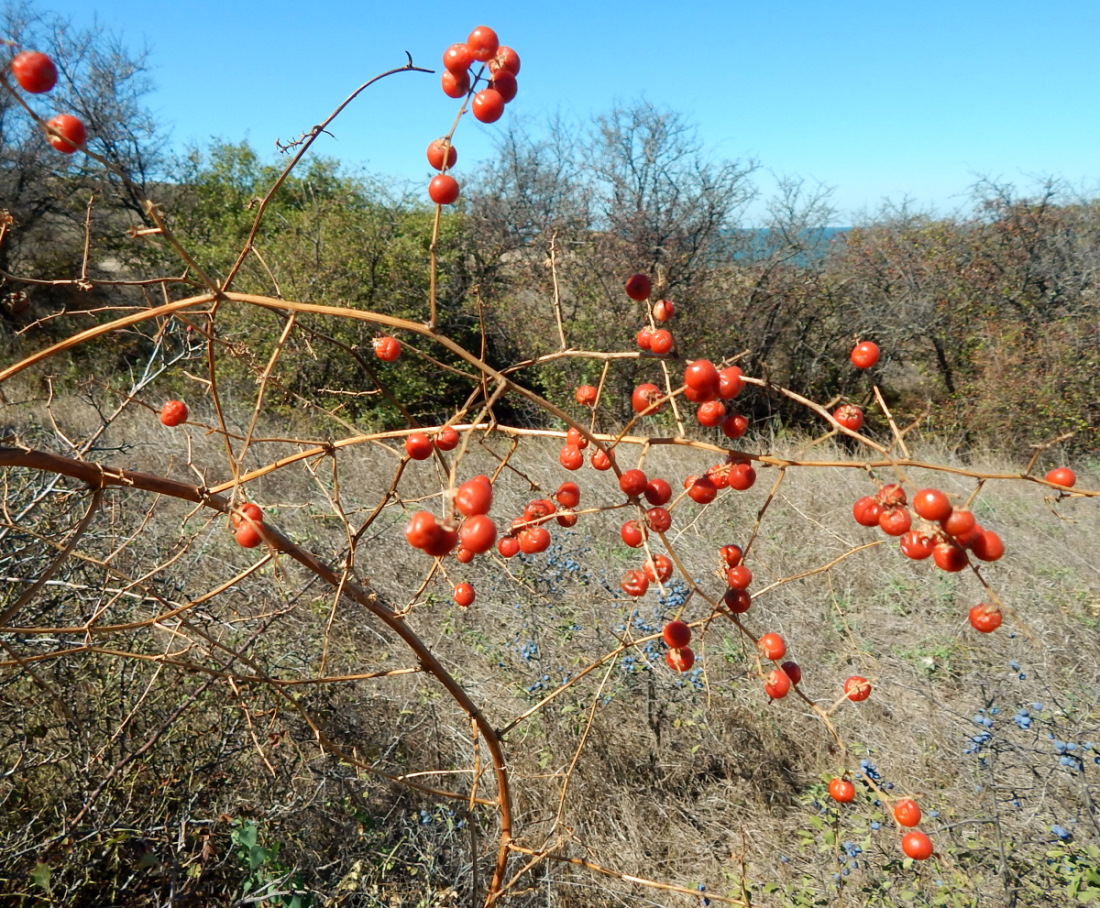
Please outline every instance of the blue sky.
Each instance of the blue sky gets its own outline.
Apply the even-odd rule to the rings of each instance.
[[[967,190],[981,174],[1025,188],[1038,176],[1053,175],[1094,196],[1100,193],[1100,0],[975,0],[896,2],[783,0],[659,3],[648,0],[494,4],[482,8],[407,2],[268,2],[129,0],[38,0],[36,8],[70,15],[78,25],[97,20],[120,33],[131,47],[147,46],[155,88],[149,103],[172,128],[173,146],[248,138],[262,154],[274,153],[274,141],[295,137],[328,114],[353,88],[378,72],[404,63],[407,49],[417,64],[441,70],[441,53],[479,24],[489,24],[522,58],[518,95],[505,114],[537,125],[557,111],[579,121],[639,97],[678,110],[698,125],[702,140],[716,155],[760,162],[759,188],[766,196],[774,173],[800,176],[835,188],[836,224],[851,223],[889,197],[946,213],[967,206]],[[441,94],[437,76],[401,73],[367,91],[318,144],[320,153],[395,179],[427,182],[425,146],[448,129],[459,104]],[[457,178],[491,153],[502,123],[485,126],[468,117],[456,134]],[[761,217],[762,202],[749,215]]]

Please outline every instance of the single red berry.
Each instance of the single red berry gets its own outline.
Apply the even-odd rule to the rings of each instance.
[[[510,558],[519,552],[520,544],[517,537],[507,535],[500,538],[497,545],[498,551],[503,558]]]
[[[441,137],[432,141],[427,148],[427,158],[431,167],[436,170],[451,169],[457,161],[457,151],[447,138]]]
[[[644,493],[647,502],[653,505],[665,505],[671,498],[672,491],[671,487],[667,481],[661,478],[654,478],[648,482],[645,488]]]
[[[431,179],[428,191],[432,201],[440,205],[446,205],[453,204],[459,196],[459,185],[455,179],[448,174],[440,174]]]
[[[695,477],[689,477],[690,485],[685,479],[685,486],[689,497],[698,504],[707,504],[713,501],[717,495],[717,488],[712,480],[707,475]]]
[[[969,621],[973,628],[982,633],[991,633],[1002,625],[1003,617],[1002,612],[995,606],[983,603],[973,606],[969,611]]]
[[[703,403],[698,408],[696,412],[697,421],[702,425],[706,427],[715,427],[719,425],[725,417],[726,409],[723,403],[718,400]]]
[[[958,572],[962,570],[968,565],[968,561],[965,550],[956,544],[948,542],[935,544],[933,551],[933,560],[939,568],[947,572]]]
[[[670,300],[658,300],[653,307],[653,316],[656,321],[663,322],[670,320],[673,316],[675,312],[675,306]]]
[[[1046,475],[1046,480],[1051,483],[1069,488],[1074,487],[1076,480],[1076,476],[1073,470],[1066,467],[1061,467],[1050,470]]]
[[[494,58],[489,61],[489,67],[491,72],[495,74],[501,72],[509,72],[514,76],[518,76],[520,69],[520,59],[516,51],[509,47],[500,45]]]
[[[750,569],[744,564],[737,564],[739,565],[729,567],[726,572],[726,579],[729,587],[736,590],[742,590],[746,589],[751,585],[752,579],[752,574]]]
[[[735,614],[741,614],[747,612],[751,606],[751,596],[746,590],[740,590],[728,589],[722,598],[728,609]]]
[[[456,552],[455,557],[458,562],[464,564],[471,562],[475,558],[475,553],[467,549],[460,546]]]
[[[456,491],[455,498],[455,508],[467,518],[479,514],[487,514],[491,507],[492,499],[492,487],[488,477],[480,474],[461,484]]]
[[[574,427],[570,427],[567,431],[566,440],[567,444],[571,444],[581,450],[587,448],[589,443],[588,439],[583,435],[581,431]]]
[[[563,512],[558,512],[555,519],[560,526],[568,528],[575,526],[578,520],[578,515],[570,511],[565,511]]]
[[[720,427],[724,436],[731,439],[737,439],[743,436],[747,430],[748,424],[748,419],[743,415],[736,413],[730,413],[722,422]]]
[[[497,54],[499,47],[499,42],[496,32],[490,27],[481,25],[475,28],[468,37],[466,44],[473,59],[484,63],[489,61]]]
[[[35,51],[23,51],[12,60],[11,69],[16,80],[23,89],[31,93],[44,93],[53,88],[57,80],[57,71],[53,62],[46,54]]]
[[[905,491],[900,485],[894,484],[890,484],[882,487],[877,494],[876,498],[881,505],[885,508],[890,508],[907,504],[907,497]]]
[[[457,76],[464,76],[474,60],[466,43],[455,43],[448,47],[443,56],[443,63],[445,68]]]
[[[457,74],[450,70],[445,70],[442,75],[441,80],[442,91],[449,97],[456,99],[463,97],[469,91],[470,85],[468,73],[464,72]]]
[[[555,496],[558,502],[562,507],[569,508],[574,508],[579,504],[580,494],[580,490],[576,483],[570,482],[565,482],[559,488]]]
[[[645,528],[636,520],[629,520],[622,525],[620,533],[622,539],[624,543],[633,548],[641,547],[646,536]]]
[[[785,642],[781,635],[771,632],[763,635],[757,642],[757,646],[764,658],[772,660],[779,660],[786,654],[786,647]]]
[[[832,798],[839,803],[848,803],[855,799],[855,789],[854,785],[851,781],[837,778],[833,778],[829,783],[828,788],[829,793]]]
[[[471,107],[471,111],[476,119],[486,124],[495,122],[502,116],[505,104],[505,99],[497,90],[490,88],[481,90],[474,95]]]
[[[652,582],[658,582],[665,583],[671,578],[673,570],[673,563],[666,555],[658,555],[653,558],[648,558],[644,564],[643,569],[648,579]]]
[[[652,344],[653,330],[650,326],[645,326],[636,333],[636,343],[639,348],[645,350],[650,350]]]
[[[649,298],[651,291],[651,284],[649,279],[646,275],[640,274],[634,274],[626,281],[625,288],[627,295],[632,299],[638,301],[644,301]]]
[[[48,132],[48,141],[52,147],[64,154],[72,154],[86,142],[87,137],[85,128],[82,122],[75,117],[67,114],[61,114],[52,118],[47,122]]]
[[[451,451],[459,444],[460,437],[457,431],[451,426],[446,426],[434,436],[434,444],[436,448],[442,451]]]
[[[689,625],[680,620],[674,620],[665,625],[662,634],[665,643],[671,648],[681,648],[687,646],[690,642],[692,634]]]
[[[863,426],[864,420],[864,416],[863,411],[859,407],[849,404],[843,404],[836,409],[833,415],[835,420],[842,426],[852,431],[857,431]]]
[[[440,531],[434,515],[430,512],[422,510],[413,514],[406,526],[405,533],[408,543],[416,548],[424,549],[434,542]]]
[[[926,860],[933,854],[933,843],[927,835],[918,831],[913,831],[906,834],[902,840],[902,850],[909,857],[915,860]]]
[[[706,474],[717,489],[721,490],[729,487],[729,464],[715,464],[707,469]]]
[[[188,417],[188,408],[184,402],[177,400],[170,400],[163,405],[160,411],[159,418],[163,425],[170,427],[174,427],[186,421]]]
[[[941,522],[945,532],[952,536],[957,537],[970,531],[975,525],[975,518],[969,510],[955,509]]]
[[[656,533],[666,533],[671,526],[671,516],[668,510],[663,507],[654,507],[646,512],[646,523],[649,529]]]
[[[639,469],[631,469],[622,473],[619,479],[620,488],[627,496],[636,496],[643,493],[648,483],[648,480],[645,473]]]
[[[720,385],[720,375],[713,363],[708,360],[700,359],[691,363],[685,368],[684,381],[686,388],[691,389],[698,393],[706,395],[711,399],[718,396]],[[706,402],[702,400],[696,402]]]
[[[491,82],[491,87],[500,94],[505,104],[510,103],[516,96],[518,92],[518,83],[516,77],[511,73],[504,71],[500,71],[493,75]]]
[[[844,690],[848,699],[857,702],[865,700],[870,696],[871,690],[871,685],[866,678],[859,676],[852,676],[845,681]]]
[[[898,801],[895,805],[893,810],[894,816],[899,825],[911,828],[919,824],[922,814],[922,812],[918,804],[912,799],[906,798]]]
[[[1003,542],[995,532],[985,529],[979,536],[970,543],[970,548],[980,560],[988,562],[996,561],[1002,557],[1005,550]]]
[[[252,523],[244,523],[236,529],[235,536],[237,543],[243,547],[248,548],[256,547],[262,540],[261,535],[256,525]]]
[[[878,346],[874,343],[870,341],[864,341],[857,344],[852,351],[850,355],[850,359],[855,366],[860,369],[867,369],[873,366],[878,361],[880,353]]]
[[[230,519],[231,526],[236,529],[250,521],[257,523],[262,522],[263,517],[262,510],[259,506],[254,503],[249,502],[241,506],[239,510],[231,514]]]
[[[946,495],[938,489],[929,488],[921,490],[914,494],[912,501],[912,507],[920,517],[930,521],[945,521],[952,514],[952,507]]]
[[[593,468],[599,471],[608,471],[611,467],[611,458],[603,449],[594,449],[591,455],[590,461]]]
[[[454,590],[454,600],[460,607],[468,607],[475,601],[475,592],[471,584],[464,582],[457,585]]]
[[[719,371],[719,396],[723,399],[729,399],[735,397],[740,393],[744,386],[743,373],[739,366],[733,365]]]
[[[552,541],[549,533],[543,526],[534,526],[522,531],[519,535],[520,550],[526,554],[531,554],[545,551]]]
[[[881,504],[873,498],[866,496],[857,500],[853,506],[853,515],[856,521],[861,525],[867,527],[877,527],[879,524],[879,519],[883,511]]]
[[[561,448],[559,455],[559,463],[567,470],[574,471],[578,469],[583,465],[584,457],[580,449],[576,445],[568,444]]]
[[[480,554],[489,550],[496,540],[497,529],[493,520],[485,514],[471,516],[465,520],[458,530],[460,543],[463,548],[475,554]]]
[[[879,518],[879,527],[889,536],[902,536],[911,529],[912,521],[909,511],[902,507],[895,507],[883,511]]]
[[[436,535],[422,551],[433,557],[442,558],[454,550],[458,543],[458,533],[453,527],[445,526],[440,526]]]
[[[652,332],[650,339],[650,345],[649,349],[655,354],[662,355],[668,354],[672,349],[674,341],[670,332],[664,329],[657,329]]]
[[[393,362],[399,358],[401,351],[401,344],[397,339],[391,336],[381,336],[374,339],[373,344],[374,353],[378,359],[387,362]]]
[[[786,696],[790,689],[791,684],[791,680],[787,674],[781,670],[772,670],[765,677],[764,689],[766,694],[772,699],[781,699]]]
[[[581,385],[576,389],[575,398],[578,403],[584,406],[592,406],[596,403],[598,392],[594,386],[588,385]]]
[[[733,544],[729,544],[721,547],[719,554],[727,568],[735,567],[741,563],[743,556],[743,550],[740,546]]]
[[[649,383],[644,383],[637,386],[632,394],[631,403],[635,412],[645,415],[656,412],[659,408],[657,403],[663,395],[655,384]]]
[[[731,464],[728,476],[729,486],[738,491],[744,491],[752,487],[756,479],[756,473],[751,464],[743,462]]]
[[[404,447],[407,455],[414,460],[424,460],[431,456],[433,448],[432,442],[425,433],[417,432],[407,436]]]
[[[935,540],[917,531],[910,530],[900,537],[900,548],[906,556],[914,560],[923,560],[932,555],[935,544]]]

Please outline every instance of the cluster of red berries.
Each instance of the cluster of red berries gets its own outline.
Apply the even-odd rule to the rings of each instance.
[[[50,57],[40,52],[27,50],[18,54],[11,62],[11,71],[18,84],[27,92],[36,94],[48,92],[56,85],[58,75],[56,67]],[[47,138],[52,147],[64,154],[72,154],[85,144],[87,137],[86,128],[80,119],[68,114],[58,114],[47,122]]]
[[[903,798],[896,802],[893,809],[894,818],[899,827],[912,830],[903,835],[901,845],[903,852],[909,857],[915,860],[927,860],[933,853],[933,843],[927,835],[913,828],[920,822],[922,815],[919,805],[912,798]],[[851,803],[855,797],[855,786],[849,779],[834,778],[829,782],[828,789],[830,797],[839,803]]]
[[[407,455],[414,460],[427,460],[432,454],[433,450],[450,451],[457,447],[460,440],[457,430],[450,426],[445,426],[430,438],[426,433],[420,432],[411,433],[406,439],[404,446]]]
[[[470,110],[476,119],[485,123],[494,123],[502,116],[506,104],[513,100],[518,90],[517,78],[520,68],[520,56],[511,48],[500,44],[496,32],[487,26],[478,26],[470,34],[465,43],[452,44],[443,55],[444,70],[441,81],[443,91],[449,97],[457,99],[473,94]],[[429,183],[429,197],[438,205],[453,204],[458,198],[460,190],[458,182],[447,171],[457,162],[457,152],[448,135],[434,140],[428,145],[427,156],[431,168],[442,172]],[[483,68],[471,77],[471,69],[476,63],[485,64]],[[483,79],[486,87],[473,92]]]

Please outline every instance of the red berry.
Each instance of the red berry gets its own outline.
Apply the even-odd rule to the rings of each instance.
[[[638,331],[636,335],[636,343],[639,348],[645,350],[650,350],[652,345],[653,329],[646,325]]]
[[[689,364],[686,368],[684,374],[684,383],[687,388],[692,389],[698,393],[707,395],[711,398],[718,396],[720,385],[720,378],[718,370],[709,360],[700,359]]]
[[[446,426],[438,432],[434,438],[434,444],[437,449],[444,451],[450,451],[457,447],[460,440],[458,432],[451,426]]]
[[[925,860],[933,854],[933,843],[927,835],[918,831],[913,831],[906,834],[901,841],[902,849],[907,856],[915,860]]]
[[[565,482],[559,488],[555,496],[558,502],[562,507],[569,508],[574,508],[579,504],[580,494],[579,488],[575,483],[569,482]]]
[[[574,471],[580,468],[583,464],[583,454],[577,446],[571,444],[567,444],[561,448],[559,455],[559,462],[567,470]]]
[[[721,490],[729,487],[729,464],[716,464],[708,468],[705,475],[711,480],[717,489]]]
[[[48,132],[48,141],[52,147],[64,154],[72,154],[85,143],[87,137],[85,128],[82,122],[77,118],[67,114],[61,114],[52,118],[47,122]]]
[[[653,478],[646,486],[644,492],[645,497],[648,502],[653,505],[662,505],[666,503],[670,500],[672,492],[671,487],[668,482],[660,478]]]
[[[467,518],[479,514],[487,514],[491,507],[492,499],[492,487],[488,478],[483,475],[478,475],[462,483],[455,492],[455,508]]]
[[[638,597],[642,595],[647,591],[649,582],[642,570],[634,569],[626,572],[621,582],[621,586],[624,592],[633,597]]]
[[[468,517],[459,528],[459,540],[462,547],[475,554],[480,554],[489,550],[496,540],[497,529],[493,520],[485,514]]]
[[[491,87],[500,94],[505,104],[509,103],[516,97],[518,90],[518,83],[514,75],[504,70],[493,75],[491,83]]]
[[[651,284],[649,278],[642,274],[634,274],[626,281],[625,288],[627,295],[632,299],[639,301],[644,301],[649,298],[651,291]]]
[[[57,79],[57,70],[51,59],[45,54],[35,51],[23,51],[12,60],[11,69],[16,80],[23,89],[31,93],[40,93],[47,92],[55,86]]]
[[[970,511],[956,509],[951,512],[946,519],[941,522],[944,529],[949,535],[957,537],[970,531],[975,525],[975,519],[973,515]]]
[[[587,438],[575,427],[570,427],[567,431],[566,442],[582,450],[587,447],[589,443]]]
[[[433,447],[432,443],[425,433],[417,432],[408,436],[404,445],[407,455],[414,460],[424,460],[431,456]]]
[[[990,633],[1002,625],[1003,617],[1000,608],[984,603],[972,607],[969,611],[969,621],[973,628],[982,633]]]
[[[828,790],[831,797],[836,801],[840,803],[848,803],[855,799],[855,789],[854,784],[850,781],[837,778],[833,778],[829,783]]]
[[[653,307],[653,316],[656,321],[663,322],[671,319],[675,312],[675,306],[671,301],[665,300],[658,300]]]
[[[861,525],[867,527],[877,527],[879,524],[879,519],[883,511],[882,507],[874,498],[868,497],[863,497],[855,502],[853,506],[853,515],[856,521]]]
[[[719,372],[719,396],[723,399],[729,399],[735,397],[740,393],[744,386],[743,373],[739,366],[734,365],[726,368]]]
[[[1073,487],[1076,481],[1076,476],[1073,470],[1066,467],[1054,468],[1046,474],[1046,480],[1051,483],[1069,488]]]
[[[740,491],[744,491],[752,487],[756,479],[756,472],[749,463],[742,462],[732,464],[729,471],[728,478],[730,488]]]
[[[665,625],[662,635],[665,642],[670,648],[681,648],[686,646],[690,643],[691,637],[691,630],[688,624],[679,620],[674,620]]]
[[[436,522],[435,516],[430,512],[422,510],[413,514],[406,526],[405,533],[408,543],[416,548],[424,549],[431,544],[439,534],[440,530]]]
[[[740,590],[728,589],[722,598],[728,609],[735,614],[741,614],[747,612],[751,606],[751,597],[746,590]]]
[[[244,523],[236,529],[235,536],[237,543],[243,547],[248,548],[253,548],[260,544],[262,538],[259,531],[255,525],[251,523]]]
[[[727,438],[734,439],[742,437],[747,430],[748,424],[747,418],[741,414],[731,413],[722,421],[720,428],[722,432]]]
[[[399,358],[401,351],[401,344],[397,339],[391,336],[381,336],[374,339],[373,344],[374,353],[378,359],[387,362],[393,362]]]
[[[751,585],[752,579],[752,574],[750,569],[744,564],[738,564],[727,569],[726,574],[727,585],[732,589],[741,590],[747,589]]]
[[[651,531],[658,533],[666,533],[671,526],[671,516],[668,510],[662,507],[654,507],[646,512],[646,524]]]
[[[473,59],[484,63],[489,61],[497,54],[499,47],[499,41],[496,33],[491,27],[481,25],[475,28],[468,37],[466,44]]]
[[[475,118],[484,123],[492,123],[497,121],[503,114],[505,102],[504,97],[496,89],[482,89],[475,94],[471,106],[471,110]]]
[[[455,555],[456,560],[460,563],[465,564],[473,560],[475,553],[467,549],[460,546]]]
[[[664,329],[657,329],[651,332],[649,349],[655,354],[660,355],[664,355],[670,352],[673,346],[673,337],[670,332]]]
[[[705,475],[697,477],[689,477],[690,485],[685,481],[688,496],[697,503],[702,504],[707,504],[714,500],[717,495],[717,488],[712,480]]]
[[[671,578],[673,570],[673,563],[666,555],[658,555],[653,559],[647,559],[643,567],[643,569],[648,579],[652,582],[658,582],[665,583]]]
[[[844,689],[845,693],[849,700],[856,702],[862,701],[868,698],[871,692],[871,684],[864,678],[860,676],[852,676],[845,681]]]
[[[521,551],[527,554],[543,552],[549,547],[551,540],[549,532],[543,526],[534,526],[522,531],[519,535],[519,542]]]
[[[930,488],[921,490],[914,494],[911,505],[918,515],[929,521],[944,521],[951,515],[952,507],[946,495],[940,490]]]
[[[620,534],[624,543],[633,548],[641,547],[646,536],[645,528],[636,520],[625,521],[621,528]]]
[[[741,563],[743,556],[743,551],[740,546],[733,544],[729,544],[721,547],[719,554],[727,568],[735,567]]]
[[[641,469],[632,469],[623,472],[619,479],[620,488],[627,496],[636,496],[644,492],[648,482],[646,475]]]
[[[916,531],[911,530],[903,535],[900,540],[900,546],[903,553],[908,557],[914,560],[923,560],[932,555],[935,543],[933,539]]]
[[[757,646],[763,656],[768,659],[773,660],[781,659],[786,654],[786,647],[785,642],[781,635],[773,632],[762,635],[757,642]]]
[[[519,552],[520,546],[518,538],[514,536],[504,536],[499,539],[497,546],[499,552],[503,558],[510,558]]]
[[[516,51],[509,47],[500,45],[494,58],[489,61],[489,70],[495,74],[501,72],[508,72],[517,77],[520,70],[520,59]]]
[[[188,417],[188,408],[184,402],[177,400],[170,400],[163,405],[160,411],[159,418],[163,425],[170,427],[174,427],[186,421]]]
[[[870,341],[863,341],[856,345],[850,355],[851,362],[858,368],[863,369],[871,368],[878,361],[880,353],[878,346],[874,343]]]
[[[455,99],[463,97],[469,90],[470,86],[468,74],[464,72],[459,75],[450,70],[445,70],[442,75],[441,80],[442,90],[447,96]]]
[[[466,43],[456,43],[448,47],[443,56],[443,63],[445,68],[457,76],[464,76],[474,60]]]
[[[781,670],[772,670],[765,677],[764,689],[766,694],[773,699],[780,699],[786,696],[790,689],[791,684],[791,680],[787,674]]]
[[[958,572],[964,569],[969,563],[964,549],[953,543],[945,542],[934,545],[932,556],[937,566],[947,572]]]
[[[659,407],[654,405],[663,395],[656,385],[651,383],[644,383],[637,386],[632,394],[631,402],[634,410],[640,414],[655,413]]]
[[[916,826],[920,821],[922,814],[920,807],[913,799],[906,798],[898,801],[895,805],[893,810],[894,816],[899,825],[910,828]]]
[[[907,504],[907,497],[905,491],[900,485],[894,484],[882,486],[875,499],[885,508],[895,507]]]
[[[432,141],[427,148],[427,158],[431,167],[436,170],[442,170],[452,168],[457,160],[457,151],[447,138],[441,137]]]
[[[560,526],[568,528],[569,527],[575,526],[578,520],[578,515],[572,512],[567,511],[565,512],[559,512],[556,516],[556,521]]]
[[[239,511],[232,513],[230,517],[231,526],[236,529],[250,521],[257,523],[261,522],[263,518],[262,510],[259,506],[250,502],[241,506]]]
[[[608,471],[611,467],[611,458],[603,449],[595,449],[592,453],[590,460],[592,467],[599,471]]]
[[[576,389],[575,398],[580,405],[587,406],[593,406],[597,399],[598,391],[594,386],[588,385],[581,385]]]
[[[422,550],[432,557],[441,558],[449,554],[458,544],[458,533],[453,527],[445,526],[439,526],[437,536]]]
[[[1002,557],[1005,551],[1003,542],[994,531],[984,530],[980,535],[970,543],[970,548],[980,560],[988,562],[996,561]]]
[[[897,507],[882,511],[879,519],[879,526],[888,536],[902,536],[911,529],[912,521],[909,513],[904,507]]]
[[[671,668],[680,672],[687,672],[692,668],[695,658],[694,653],[690,647],[685,646],[680,648],[670,649],[666,654],[666,661]]]
[[[453,204],[459,196],[459,185],[455,179],[448,174],[440,174],[431,179],[428,191],[432,201],[440,205],[446,205]]]
[[[859,407],[849,404],[843,404],[836,409],[833,415],[835,420],[842,426],[852,431],[857,431],[863,426],[864,420],[864,416],[863,411]]]
[[[475,601],[475,593],[473,587],[468,583],[464,582],[457,585],[454,590],[454,600],[460,607],[468,607]]]
[[[719,425],[725,417],[726,410],[724,404],[716,400],[703,403],[698,408],[696,414],[697,421],[702,425],[708,427],[715,427]]]

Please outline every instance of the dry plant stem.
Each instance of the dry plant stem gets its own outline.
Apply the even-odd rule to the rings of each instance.
[[[287,319],[284,328],[273,349],[267,365],[261,377],[255,399],[252,418],[237,459],[237,465],[233,470],[234,475],[238,477],[251,443],[263,404],[267,383],[289,336],[297,321],[297,314],[292,312]]]
[[[556,231],[551,234],[548,261],[551,273],[553,292],[553,306],[559,337],[561,351],[565,351],[568,347],[565,334],[562,313],[560,291],[557,269],[557,235]]]
[[[873,389],[874,395],[877,403],[880,409],[887,419],[897,445],[901,450],[907,460],[910,456],[910,452],[904,441],[903,433],[899,429],[884,399],[880,389],[876,383]]]
[[[477,725],[491,756],[497,783],[497,803],[501,824],[501,839],[490,892],[496,892],[503,879],[512,829],[512,815],[510,785],[500,739],[492,725],[462,687],[449,673],[415,632],[388,607],[379,602],[377,596],[354,582],[346,581],[344,593],[380,620],[408,646],[425,670],[433,675],[462,709]],[[86,482],[93,487],[120,486],[148,491],[202,504],[226,514],[231,506],[224,498],[193,485],[134,471],[111,469],[48,453],[0,447],[0,466],[19,466],[67,475]],[[341,576],[312,554],[293,543],[279,531],[265,523],[261,528],[265,541],[278,551],[283,552],[334,587],[340,584]],[[147,743],[129,756],[126,761],[140,757],[167,728],[166,723]],[[185,703],[169,717],[169,724],[183,710]],[[101,784],[99,791],[113,778],[113,772]],[[79,822],[86,811],[87,805],[74,822]],[[212,679],[203,685],[202,691],[212,683]],[[240,652],[233,659],[245,658]],[[193,632],[206,636],[192,627]]]
[[[433,220],[432,233],[429,248],[430,261],[429,266],[429,317],[428,326],[434,329],[437,324],[437,249],[442,210],[442,205],[437,204]]]
[[[306,138],[301,142],[297,152],[260,202],[251,230],[237,259],[221,284],[220,290],[228,290],[240,268],[250,252],[267,208],[272,198],[286,180],[293,169],[307,152],[313,143],[327,128],[340,113],[365,90],[382,79],[400,72],[419,72],[431,74],[431,70],[415,67],[410,58],[407,65],[389,70],[374,76],[355,90],[324,120],[319,124],[314,126]]]

